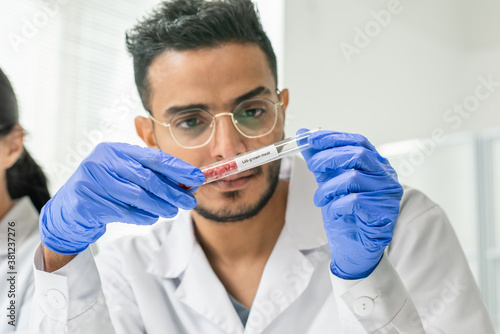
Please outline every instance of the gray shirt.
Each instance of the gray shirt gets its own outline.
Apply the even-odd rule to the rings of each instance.
[[[240,319],[243,324],[243,326],[245,326],[250,312],[250,310],[248,309],[243,305],[237,301],[234,297],[229,294],[228,295]]]

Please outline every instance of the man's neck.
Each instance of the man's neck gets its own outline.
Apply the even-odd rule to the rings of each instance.
[[[280,234],[284,224],[288,189],[288,181],[280,180],[274,193],[264,208],[254,217],[238,222],[222,223],[209,220],[192,211],[197,237],[211,264],[218,263],[232,263],[251,262],[263,257],[267,260]]]

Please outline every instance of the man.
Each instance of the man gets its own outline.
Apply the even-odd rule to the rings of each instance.
[[[418,333],[431,332],[493,333],[492,326],[458,242],[442,210],[417,191],[406,189],[405,195],[391,166],[363,136],[327,131],[316,132],[308,139],[311,149],[303,152],[305,160],[293,159],[289,175],[276,161],[204,186],[200,167],[282,140],[289,91],[278,91],[275,55],[250,0],[210,1],[181,0],[162,3],[154,13],[136,26],[127,36],[128,49],[133,56],[136,82],[144,106],[152,116],[136,118],[137,132],[149,148],[118,144],[100,144],[42,211],[40,221],[42,245],[35,256],[36,297],[38,304],[34,314],[34,331],[50,333],[355,333]],[[104,234],[107,223],[116,221],[138,224],[154,224],[159,216],[176,219],[157,223],[149,236],[125,238],[100,253],[97,267],[87,246]]]

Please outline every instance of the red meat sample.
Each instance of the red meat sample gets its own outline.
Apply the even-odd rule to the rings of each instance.
[[[234,160],[230,160],[218,166],[209,167],[203,170],[203,172],[205,176],[205,183],[217,180],[230,174],[238,169],[236,162]]]

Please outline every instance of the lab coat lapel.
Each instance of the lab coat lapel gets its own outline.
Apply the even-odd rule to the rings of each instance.
[[[181,282],[176,291],[175,296],[189,307],[215,324],[220,328],[227,333],[243,333],[243,326],[230,300],[225,288],[216,275],[210,265],[203,251],[199,245],[196,245],[193,251],[192,258],[182,277]]]
[[[308,285],[315,269],[315,264],[311,263],[302,253],[293,242],[289,235],[287,230],[284,229],[281,234],[265,267],[256,296],[252,305],[245,331],[245,333],[260,333],[301,295]]]
[[[167,278],[177,278],[186,268],[191,258],[194,247],[196,243],[193,231],[190,214],[188,211],[181,211],[173,222],[164,222],[171,224],[169,229],[165,231],[166,235],[159,236],[162,240],[161,245],[154,255],[152,260],[147,269],[148,273]]]

